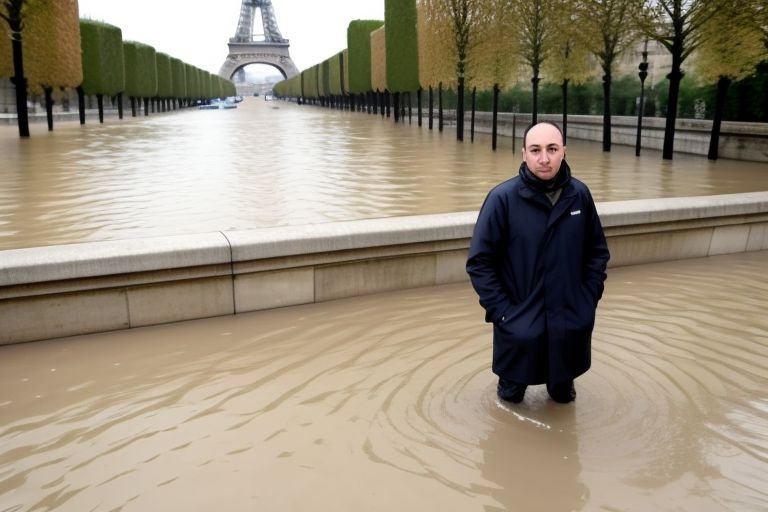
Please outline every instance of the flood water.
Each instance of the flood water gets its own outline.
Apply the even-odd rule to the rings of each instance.
[[[566,406],[550,401],[541,385],[530,388],[522,405],[499,403],[490,366],[490,331],[468,283],[425,288],[256,313],[50,341],[0,347],[0,511],[132,511],[163,510],[208,511],[507,511],[765,511],[768,507],[768,281],[768,252],[610,269],[593,340],[593,369],[577,380],[578,400]]]
[[[16,126],[0,126],[0,249],[115,239],[265,227],[379,217],[477,210],[490,187],[516,173],[521,157],[511,149],[511,139],[501,137],[499,150],[491,152],[489,135],[477,135],[475,143],[456,143],[454,128],[449,127],[442,133],[376,116],[248,98],[234,110],[206,111],[192,110],[134,118],[107,117],[104,126],[90,120],[84,127],[75,122],[59,122],[50,134],[44,122],[31,125],[32,138],[20,142]],[[614,146],[612,153],[603,153],[600,144],[571,139],[567,153],[575,175],[587,183],[598,201],[656,197],[687,196],[768,190],[768,164],[723,160],[712,163],[705,158],[679,154],[673,162],[662,161],[659,152],[644,150],[641,158],[634,157],[634,148]]]

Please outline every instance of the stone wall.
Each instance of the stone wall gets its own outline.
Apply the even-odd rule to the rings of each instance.
[[[768,162],[768,123],[723,122],[719,143],[719,157],[729,159]],[[674,153],[685,153],[706,156],[708,152],[712,124],[710,120],[679,119],[676,124]],[[602,142],[602,116],[568,115],[567,138]],[[611,138],[613,144],[636,147],[637,117],[612,116]],[[653,118],[643,118],[643,127],[641,141],[641,148],[662,151],[666,118]],[[518,138],[522,138],[525,129],[531,121],[531,114],[498,113],[498,134],[504,136],[510,137],[514,131]],[[477,112],[475,122],[477,132],[491,133],[492,115],[486,112]],[[547,120],[562,124],[562,115],[539,114],[538,121]],[[446,115],[449,127],[455,126],[455,111],[449,111]],[[466,136],[469,136],[471,116],[467,113],[465,123]]]

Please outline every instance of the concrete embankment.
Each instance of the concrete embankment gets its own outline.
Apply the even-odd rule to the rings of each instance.
[[[723,122],[718,146],[719,158],[764,162],[768,162],[768,123]],[[679,119],[676,123],[674,152],[707,156],[710,143],[712,120]],[[569,115],[567,119],[567,138],[601,142],[603,137],[603,116]],[[611,139],[613,144],[635,147],[637,132],[637,118],[626,116],[612,116]],[[661,151],[663,146],[666,118],[643,118],[641,148]],[[498,113],[497,128],[499,136],[510,137],[514,132],[519,139],[531,121],[531,114]],[[487,112],[477,112],[475,116],[475,131],[482,133],[491,133],[492,125],[492,114]],[[562,125],[562,115],[538,114],[538,120],[552,121]],[[450,111],[445,114],[448,125],[455,125],[455,112]],[[469,137],[471,115],[467,114],[465,121],[466,137]]]
[[[445,214],[390,218],[242,231],[220,232],[182,236],[111,241],[0,251],[0,345],[261,310],[393,290],[466,281],[464,266],[476,212]],[[768,191],[740,194],[600,203],[598,207],[612,253],[611,266],[617,266],[768,249]]]

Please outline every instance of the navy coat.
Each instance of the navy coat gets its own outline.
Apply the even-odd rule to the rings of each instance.
[[[543,193],[529,186],[519,176],[498,185],[490,191],[480,211],[471,242],[466,268],[481,305],[486,311],[485,320],[493,323],[493,372],[503,378],[524,384],[556,383],[573,379],[589,369],[591,362],[591,338],[597,304],[602,295],[609,252],[594,202],[586,185],[570,177],[554,207]]]

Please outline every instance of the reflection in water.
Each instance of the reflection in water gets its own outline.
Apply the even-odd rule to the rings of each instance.
[[[475,143],[456,143],[453,130],[438,132],[374,116],[247,98],[237,110],[177,112],[136,119],[108,118],[105,124],[58,123],[54,132],[48,133],[44,123],[32,125],[32,138],[20,142],[15,127],[0,125],[0,249],[75,242],[264,227],[378,217],[477,210],[490,187],[516,173],[521,157],[511,151],[511,139],[501,139],[501,149],[492,153],[488,135],[478,134]],[[612,153],[603,153],[600,144],[571,139],[567,155],[576,176],[587,182],[598,201],[656,197],[705,195],[768,189],[768,174],[764,163],[717,160],[679,154],[673,162],[662,161],[658,152],[646,151],[637,159],[631,147],[614,146]]]
[[[0,511],[292,510],[443,511],[559,510],[653,511],[760,511],[768,509],[765,475],[768,468],[768,316],[768,252],[610,269],[606,293],[598,311],[592,369],[576,381],[579,396],[575,404],[561,405],[549,401],[542,386],[533,386],[520,406],[504,406],[495,397],[495,380],[490,371],[490,333],[469,284],[419,289],[234,316],[58,340],[0,347]]]
[[[537,397],[535,393],[521,406],[503,405],[499,401],[499,410],[492,411],[493,427],[479,445],[486,457],[480,469],[482,476],[497,485],[489,493],[499,504],[485,508],[489,511],[500,512],[512,510],[539,511],[565,511],[582,510],[589,497],[589,489],[581,482],[576,423],[576,409],[573,404],[563,405],[551,403],[541,392]]]

